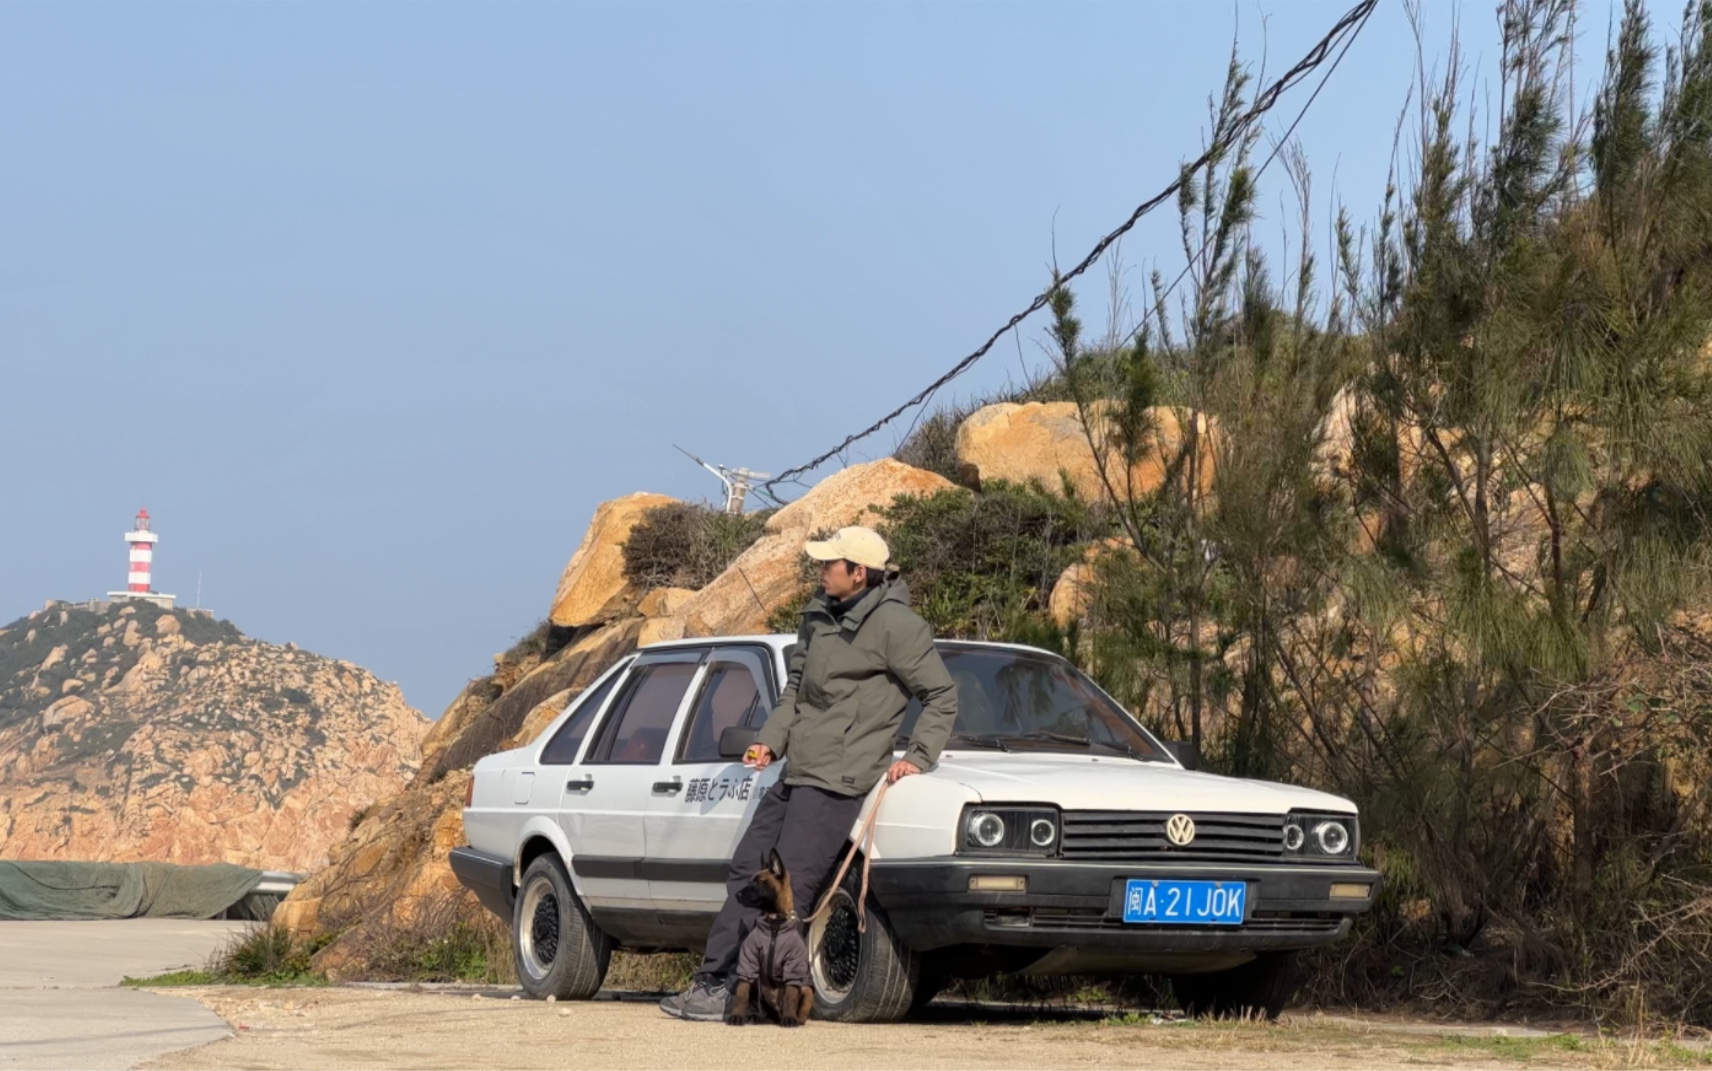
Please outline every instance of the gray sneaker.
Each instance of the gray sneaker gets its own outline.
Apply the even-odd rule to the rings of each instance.
[[[728,1000],[728,991],[723,981],[708,981],[697,978],[684,992],[664,998],[659,1005],[662,1011],[669,1016],[690,1021],[715,1022],[723,1021]]]

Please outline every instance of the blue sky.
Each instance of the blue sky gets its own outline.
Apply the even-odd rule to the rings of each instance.
[[[0,417],[9,459],[0,501],[0,620],[121,585],[130,516],[147,505],[160,532],[156,588],[203,600],[252,635],[352,660],[399,684],[430,717],[545,613],[559,573],[598,502],[636,489],[707,498],[718,486],[671,447],[775,473],[823,450],[935,377],[1043,286],[1054,246],[1071,261],[1197,153],[1234,33],[1248,57],[1287,66],[1342,12],[1344,3],[1023,5],[0,5]],[[1400,4],[1385,4],[1300,128],[1322,209],[1336,192],[1366,219],[1383,189],[1394,123],[1411,83],[1415,44]],[[1440,54],[1458,17],[1470,60],[1490,70],[1495,38],[1490,4],[1427,4],[1427,51]],[[1040,362],[1038,323],[959,383],[963,395],[992,387]],[[1122,250],[1135,272],[1178,265],[1174,219],[1164,210],[1140,227]],[[1610,7],[1593,3],[1581,15],[1586,71],[1602,54]],[[1267,175],[1267,226],[1287,220],[1281,171]],[[889,453],[895,438],[883,434],[852,460]]]

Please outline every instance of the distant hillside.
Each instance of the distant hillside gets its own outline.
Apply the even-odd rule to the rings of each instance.
[[[399,690],[353,664],[248,639],[230,622],[133,601],[96,609],[57,603],[0,629],[0,859],[158,860],[190,863],[225,861],[271,869],[310,870],[324,863],[331,847],[345,836],[354,813],[401,790],[417,769],[427,720],[405,704]]]

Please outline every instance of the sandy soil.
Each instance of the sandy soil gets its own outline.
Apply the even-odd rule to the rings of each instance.
[[[1162,1023],[1145,1019],[1101,1020],[1068,1015],[1023,1018],[1000,1009],[934,1007],[926,1021],[894,1026],[848,1026],[817,1021],[799,1030],[686,1023],[665,1018],[648,1000],[618,998],[569,1005],[524,1001],[493,993],[325,988],[286,989],[210,988],[174,991],[200,1000],[232,1024],[237,1036],[158,1058],[142,1067],[293,1069],[328,1068],[705,1068],[1115,1068],[1626,1067],[1711,1066],[1704,1052],[1665,1045],[1541,1038],[1453,1036],[1421,1023],[1347,1021],[1318,1016],[1288,1016],[1277,1024]]]

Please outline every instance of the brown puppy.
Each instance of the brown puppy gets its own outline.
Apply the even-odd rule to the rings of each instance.
[[[763,868],[752,877],[749,893],[763,914],[740,948],[734,991],[725,1020],[728,1025],[745,1025],[767,1019],[787,1028],[802,1025],[811,1015],[814,997],[807,949],[795,911],[789,876],[776,850],[770,852]]]

